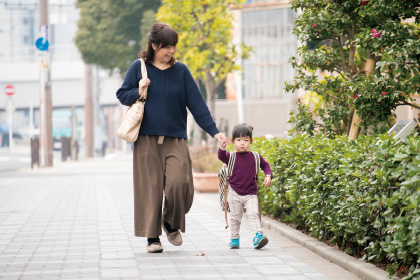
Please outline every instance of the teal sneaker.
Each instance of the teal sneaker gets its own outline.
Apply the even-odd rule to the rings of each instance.
[[[268,242],[268,238],[261,233],[258,233],[257,231],[256,235],[253,240],[254,249],[260,249],[264,247]]]
[[[239,249],[239,239],[231,239],[231,241],[229,245],[230,248],[233,249]]]

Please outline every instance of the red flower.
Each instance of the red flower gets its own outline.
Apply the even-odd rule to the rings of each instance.
[[[312,26],[312,28],[318,27],[317,26],[317,24],[315,22]]]
[[[376,38],[378,38],[382,36],[382,34],[378,32],[377,31],[376,29],[372,29],[372,36]]]
[[[354,99],[358,98],[358,95],[356,94],[355,93],[353,97]]]
[[[366,5],[367,3],[367,1],[362,1],[361,0],[360,5]]]
[[[386,92],[381,92],[382,95],[386,95],[388,93]]]

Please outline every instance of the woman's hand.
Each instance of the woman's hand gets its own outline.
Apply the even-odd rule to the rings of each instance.
[[[149,86],[151,82],[148,78],[144,78],[139,81],[139,95],[142,95],[145,88]]]
[[[219,141],[219,145],[223,148],[225,149],[227,144],[227,140],[224,134],[220,132],[215,135],[214,134],[214,138],[218,140]]]

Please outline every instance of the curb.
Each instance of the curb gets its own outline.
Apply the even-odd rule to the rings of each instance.
[[[263,227],[267,228],[289,239],[294,242],[307,248],[327,260],[342,267],[356,276],[364,280],[389,280],[388,273],[379,268],[374,265],[355,258],[341,251],[313,238],[278,221],[268,217],[261,217]],[[392,280],[402,280],[397,277],[393,277]]]

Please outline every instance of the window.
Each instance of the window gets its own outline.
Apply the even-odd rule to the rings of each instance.
[[[24,36],[23,37],[23,43],[26,45],[31,43],[30,38],[30,36],[26,35]]]
[[[290,56],[296,55],[297,49],[297,39],[292,33],[294,22],[296,15],[288,6],[284,8],[274,8],[263,10],[246,10],[242,12],[242,39],[244,43],[253,48],[253,51],[248,59],[243,62],[244,74],[242,80],[244,98],[289,98],[289,96],[284,94],[284,83],[293,79],[295,72],[292,67],[288,62]],[[254,3],[257,1],[246,1]]]

